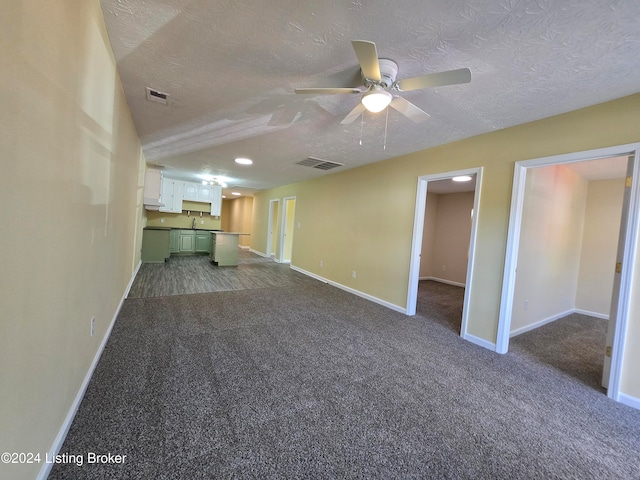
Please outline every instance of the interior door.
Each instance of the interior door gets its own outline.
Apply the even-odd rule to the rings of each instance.
[[[628,217],[631,194],[632,177],[634,166],[634,156],[630,156],[628,162],[623,201],[617,252],[610,313],[607,329],[607,336],[604,355],[604,362],[602,380],[602,386],[609,389],[609,385],[611,366],[611,358],[619,312],[621,285],[621,280],[622,266],[624,259],[626,243]]]
[[[293,241],[295,210],[295,197],[284,198],[283,225],[283,230],[281,243],[282,249],[281,262],[286,263],[291,263]]]
[[[267,256],[271,257],[275,257],[276,253],[277,237],[278,225],[279,199],[270,199],[270,205],[268,223],[268,229],[267,246],[266,250]]]

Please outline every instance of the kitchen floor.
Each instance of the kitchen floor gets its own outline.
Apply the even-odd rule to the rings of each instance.
[[[209,256],[173,256],[163,264],[143,263],[131,287],[128,298],[141,298],[224,291],[293,286],[308,282],[318,282],[312,278],[291,269],[289,264],[280,264],[271,259],[240,249],[237,266],[219,267],[212,263]]]

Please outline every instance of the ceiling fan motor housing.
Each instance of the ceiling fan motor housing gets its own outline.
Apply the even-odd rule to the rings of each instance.
[[[382,86],[386,89],[391,87],[395,82],[398,71],[398,67],[397,63],[390,59],[380,58],[379,60],[378,58],[381,81],[379,82],[372,81],[369,79],[363,78],[364,82],[367,87],[377,84]]]

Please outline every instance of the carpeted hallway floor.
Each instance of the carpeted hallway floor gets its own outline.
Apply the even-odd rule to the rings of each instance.
[[[570,374],[571,367],[533,360],[530,346],[515,346],[508,355],[498,355],[464,341],[457,334],[461,289],[433,288],[416,317],[408,317],[322,283],[302,281],[299,285],[148,298],[127,299],[61,452],[70,454],[107,453],[127,455],[125,463],[106,465],[55,465],[50,478],[93,479],[342,478],[495,478],[504,479],[557,478],[640,478],[640,412],[609,400],[589,379]]]

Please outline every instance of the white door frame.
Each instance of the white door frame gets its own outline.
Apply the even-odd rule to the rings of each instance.
[[[472,288],[474,257],[476,243],[477,221],[479,214],[480,196],[482,180],[482,167],[468,169],[428,175],[418,177],[412,243],[407,301],[405,314],[410,315],[415,315],[416,309],[422,246],[422,242],[426,200],[429,182],[448,179],[461,175],[476,175],[472,224],[470,238],[465,291],[464,296],[461,330],[460,334],[462,338],[468,339],[467,327],[468,323],[468,304]]]
[[[269,203],[268,222],[268,233],[266,247],[266,256],[271,259],[271,251],[273,250],[272,245],[272,233],[276,226],[274,223],[275,219],[273,214],[273,210],[274,204],[277,204],[279,209],[280,208],[279,204],[280,200],[278,199],[270,199]]]
[[[281,231],[280,240],[279,259],[280,263],[291,263],[291,257],[287,260],[284,259],[286,230],[287,228],[286,221],[288,213],[289,208],[288,201],[293,200],[294,202],[294,216],[295,214],[295,206],[296,196],[292,196],[288,197],[284,197],[283,200],[281,219]],[[291,234],[292,236],[295,229],[295,217],[294,220],[294,228],[292,228]],[[293,238],[290,240],[293,242]],[[292,244],[293,249],[293,243]]]
[[[496,347],[497,353],[506,353],[508,349],[511,321],[522,216],[526,175],[529,168],[562,164],[613,157],[634,155],[635,159],[630,197],[624,253],[624,260],[621,272],[619,302],[611,358],[611,372],[607,396],[619,402],[620,394],[621,371],[630,306],[630,290],[634,264],[637,239],[640,226],[640,163],[638,156],[640,151],[640,143],[636,143],[585,151],[515,162],[514,176],[503,280],[503,287],[500,308]]]

